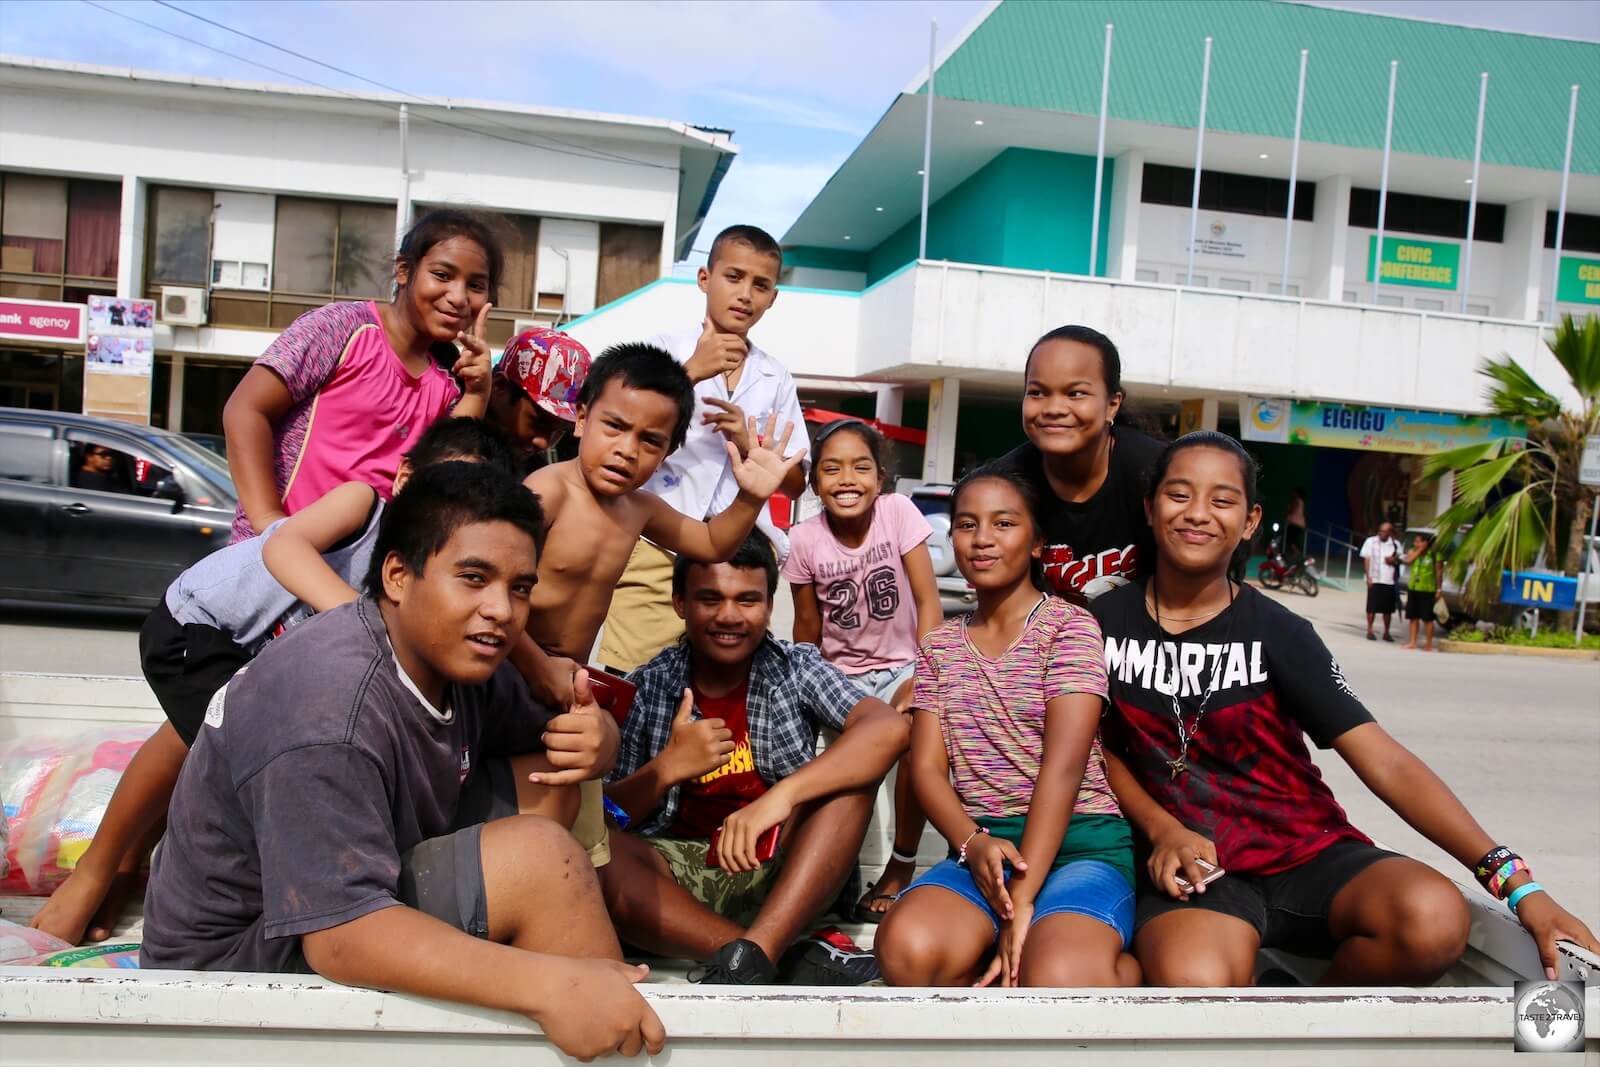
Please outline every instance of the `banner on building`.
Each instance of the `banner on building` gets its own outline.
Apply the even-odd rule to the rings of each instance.
[[[85,323],[84,305],[30,300],[0,299],[0,339],[28,341],[74,346],[83,343]]]
[[[149,423],[154,359],[154,301],[92,296],[88,304],[88,333],[85,349],[85,368],[83,398],[83,413],[143,424]]]
[[[1451,290],[1456,289],[1461,247],[1455,243],[1427,241],[1385,235],[1384,240],[1381,283]],[[1366,280],[1372,282],[1377,239],[1375,234],[1368,237],[1369,251]]]
[[[1517,425],[1506,419],[1401,409],[1248,396],[1240,405],[1241,436],[1246,440],[1273,443],[1311,445],[1390,453],[1433,454],[1509,436],[1522,436]]]
[[[1557,283],[1557,301],[1565,303],[1600,304],[1600,260],[1564,256],[1560,259]]]

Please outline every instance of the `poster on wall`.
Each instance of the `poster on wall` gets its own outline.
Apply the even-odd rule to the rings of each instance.
[[[1384,239],[1381,272],[1381,284],[1453,290],[1457,287],[1457,277],[1461,248],[1458,244],[1387,236]],[[1366,279],[1370,283],[1373,277],[1377,238],[1375,234],[1368,237],[1369,250]]]
[[[1600,305],[1600,260],[1562,256],[1559,266],[1557,285],[1557,301],[1564,303]]]
[[[149,423],[154,359],[154,302],[92,295],[89,299],[83,401],[83,413],[142,424]]]
[[[1214,217],[1208,220],[1202,217],[1194,242],[1194,250],[1197,259],[1218,263],[1242,263],[1248,259],[1255,242],[1255,223],[1250,219]],[[1186,239],[1182,246],[1186,252],[1189,246]]]
[[[1504,437],[1523,436],[1523,431],[1512,421],[1496,417],[1481,417],[1403,409],[1247,396],[1240,406],[1241,437],[1251,441],[1310,445],[1368,451],[1424,455],[1443,452]]]

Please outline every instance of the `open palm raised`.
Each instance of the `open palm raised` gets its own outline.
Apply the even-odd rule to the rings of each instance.
[[[784,452],[794,429],[793,423],[786,423],[781,436],[774,441],[773,434],[776,422],[776,413],[768,416],[763,432],[758,433],[756,418],[747,419],[747,431],[751,445],[748,454],[741,457],[737,447],[730,441],[725,443],[734,477],[740,489],[762,500],[768,499],[777,491],[790,471],[800,464],[806,452],[804,448],[799,449],[791,456],[784,458]]]

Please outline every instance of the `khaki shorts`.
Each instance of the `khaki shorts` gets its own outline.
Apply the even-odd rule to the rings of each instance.
[[[782,869],[784,858],[783,851],[755,871],[732,874],[706,864],[710,840],[660,837],[644,837],[645,841],[666,859],[675,882],[712,911],[741,927],[747,928],[753,924]]]
[[[623,574],[615,587],[597,655],[599,664],[627,672],[642,666],[683,635],[685,626],[672,607],[671,586],[674,556],[641,537],[635,545]]]

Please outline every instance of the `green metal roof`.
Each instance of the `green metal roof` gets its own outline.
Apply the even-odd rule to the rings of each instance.
[[[1574,172],[1600,175],[1600,44],[1464,27],[1267,0],[1074,0],[1070,2],[1004,0],[937,69],[938,96],[1022,108],[1098,115],[1105,23],[1115,24],[1109,115],[1133,121],[1192,128],[1197,119],[1204,37],[1214,37],[1207,129],[1291,138],[1300,50],[1310,49],[1303,136],[1308,141],[1371,149],[1382,148],[1389,60],[1399,59],[1393,144],[1396,152],[1470,161],[1473,153],[1479,71],[1490,72],[1483,153],[1485,163],[1558,171],[1562,166],[1570,87],[1582,83],[1572,165]]]

